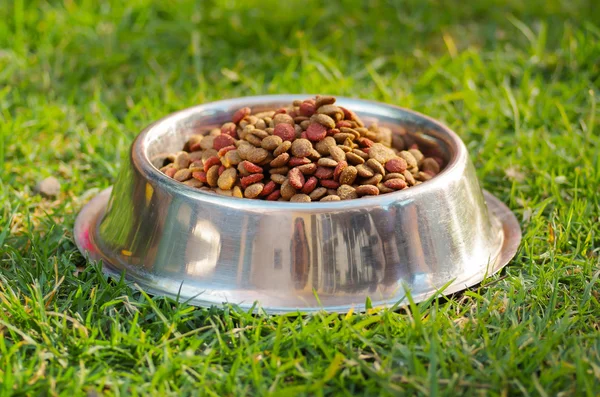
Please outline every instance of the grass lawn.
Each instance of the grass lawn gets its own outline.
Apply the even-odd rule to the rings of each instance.
[[[44,1],[4,0],[0,10],[0,395],[105,395],[397,395],[596,395],[600,394],[600,11],[595,0],[501,1],[404,1],[262,1],[162,1]],[[306,92],[354,96],[402,105],[443,120],[465,140],[483,186],[509,205],[520,220],[525,236],[516,258],[504,271],[465,293],[396,311],[374,310],[366,314],[295,316],[253,315],[231,306],[198,309],[172,300],[149,297],[122,281],[106,280],[99,264],[87,263],[74,246],[72,228],[76,214],[90,198],[113,183],[134,135],[150,122],[180,108],[222,98],[258,94]],[[43,199],[32,191],[36,182],[53,174],[63,183],[58,199]]]

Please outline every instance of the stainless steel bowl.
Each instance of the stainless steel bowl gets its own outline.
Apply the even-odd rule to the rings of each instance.
[[[480,187],[466,148],[458,136],[447,127],[426,116],[390,105],[356,99],[338,98],[338,103],[355,111],[368,123],[375,120],[404,135],[405,141],[413,141],[445,158],[448,166],[431,181],[398,192],[348,201],[304,203],[272,202],[224,197],[194,189],[168,178],[157,170],[167,153],[180,150],[188,136],[229,120],[233,111],[248,105],[255,111],[278,107],[307,95],[278,95],[239,98],[204,104],[172,114],[147,127],[133,143],[129,157],[114,186],[95,197],[79,214],[75,227],[75,239],[80,250],[92,260],[102,260],[107,274],[119,274],[125,271],[126,278],[150,293],[177,297],[196,305],[205,306],[227,302],[247,308],[256,303],[269,313],[321,310],[344,312],[351,308],[363,310],[368,296],[373,306],[391,305],[404,300],[408,288],[416,302],[436,294],[444,285],[443,294],[450,294],[478,283],[507,264],[517,251],[521,236],[519,224],[507,207]]]

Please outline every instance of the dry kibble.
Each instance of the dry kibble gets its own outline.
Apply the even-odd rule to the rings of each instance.
[[[244,191],[244,197],[249,198],[255,198],[260,195],[263,189],[264,185],[261,183],[256,183],[247,187]]]
[[[345,200],[358,198],[358,195],[355,188],[347,184],[343,184],[338,187],[337,191],[337,195],[339,196],[341,200]]]
[[[304,194],[296,194],[290,198],[290,202],[311,202],[311,198],[308,195]]]
[[[229,190],[232,188],[236,181],[237,177],[237,172],[235,168],[227,168],[219,177],[217,183],[220,189],[225,190]]]
[[[324,197],[323,198],[319,200],[323,202],[334,201],[339,201],[341,200],[339,196],[335,195],[329,195]]]
[[[438,174],[444,165],[440,148],[428,145],[423,153],[406,127],[396,125],[396,134],[389,128],[372,123],[367,127],[353,111],[338,105],[333,96],[319,96],[304,100],[297,100],[288,106],[253,114],[250,107],[239,108],[227,123],[218,128],[207,129],[205,133],[191,135],[185,143],[182,151],[165,155],[160,171],[171,178],[193,188],[227,196],[275,201],[307,202],[347,200],[367,196],[389,193],[423,183]]]

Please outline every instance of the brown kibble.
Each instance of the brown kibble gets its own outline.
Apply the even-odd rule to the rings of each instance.
[[[337,106],[332,104],[327,104],[329,105],[323,105],[317,108],[317,113],[320,114],[324,114],[328,116],[334,120],[334,126],[335,126],[335,122],[343,119],[344,117],[344,113],[341,108]],[[335,127],[330,127],[330,128],[334,128]]]
[[[203,186],[204,184],[204,183],[196,179],[192,178],[183,182],[183,184],[187,185],[187,186],[195,188],[199,188]]]
[[[373,172],[381,174],[385,174],[385,170],[383,166],[380,162],[375,159],[369,159],[366,163],[367,166],[373,170]]]
[[[240,187],[238,186],[234,186],[232,192],[232,196],[235,197],[239,198],[243,198],[243,193]]]
[[[376,185],[382,181],[383,177],[383,175],[381,174],[375,174],[373,177],[363,180],[362,184]]]
[[[317,95],[315,99],[316,100],[312,102],[315,104],[316,108],[319,108],[324,105],[331,105],[335,103],[336,102],[336,98],[332,96],[323,96]]]
[[[289,154],[284,152],[278,156],[273,160],[270,162],[270,166],[273,167],[277,168],[286,165],[289,160],[290,156]]]
[[[330,154],[328,149],[332,146],[336,146],[336,142],[334,138],[330,136],[326,136],[323,140],[318,142],[314,145],[317,152],[323,156],[326,156]]]
[[[406,179],[402,173],[389,173],[384,176],[383,181],[387,181],[387,180],[399,178],[405,180],[407,180]]]
[[[329,151],[331,156],[334,160],[339,162],[347,160],[346,159],[346,154],[343,150],[336,146],[330,146]]]
[[[304,194],[296,194],[290,198],[290,202],[311,202],[311,198],[308,195]]]
[[[435,159],[431,158],[425,158],[422,163],[421,167],[419,168],[424,172],[430,172],[436,175],[440,172],[440,167],[438,163]]]
[[[392,147],[396,149],[397,150],[401,151],[405,148],[405,144],[403,139],[401,135],[397,134],[392,134]]]
[[[262,162],[269,154],[269,152],[264,149],[260,148],[254,148],[250,150],[249,149],[247,156],[246,160],[247,160],[256,164]]]
[[[387,181],[384,182],[384,186],[394,190],[401,190],[407,187],[407,182],[402,179],[399,178],[395,179],[391,179]]]
[[[353,165],[359,165],[365,163],[365,161],[363,158],[356,154],[352,152],[348,152],[347,154],[346,152],[346,158],[349,163]]]
[[[272,174],[271,176],[271,180],[280,185],[287,179],[285,175],[281,174]]]
[[[178,170],[173,176],[173,180],[174,179],[181,182],[186,181],[190,179],[192,175],[192,171],[188,168]]]
[[[234,166],[240,163],[242,160],[237,150],[232,150],[227,152],[223,158],[221,158],[221,163],[227,167]]]
[[[419,181],[424,182],[429,180],[433,177],[429,172],[425,172],[421,171],[422,172],[419,172],[416,178]]]
[[[393,189],[391,189],[387,187],[382,183],[377,184],[377,186],[379,190],[380,194],[390,193],[396,191]]]
[[[269,171],[270,174],[279,174],[286,175],[289,171],[289,167],[285,166],[283,167],[271,168]]]
[[[308,163],[310,164],[306,164],[298,166],[297,167],[302,173],[306,175],[310,175],[314,174],[318,167],[317,168],[317,164],[313,163]]]
[[[356,178],[358,173],[356,168],[353,166],[347,166],[341,173],[339,179],[340,184],[344,184],[351,185],[353,184]]]
[[[309,195],[312,201],[316,201],[318,200],[327,194],[327,188],[321,187],[317,187],[319,188],[314,189]]]
[[[237,179],[237,172],[235,168],[227,168],[219,177],[217,183],[220,189],[225,190],[230,190],[233,186],[235,183]]]
[[[282,113],[279,113],[274,116],[272,120],[275,127],[276,127],[281,124],[285,124],[290,125],[292,128],[295,124],[293,119],[290,115]]]
[[[262,191],[264,187],[265,186],[261,183],[256,183],[247,187],[244,191],[244,197],[252,199],[258,197]]]
[[[326,128],[327,129],[331,129],[335,128],[335,120],[329,116],[325,114],[315,114],[310,118],[310,122],[314,124],[318,124]]]
[[[215,165],[211,167],[210,168],[206,173],[206,177],[208,184],[212,187],[216,187],[218,184],[218,180],[219,176],[218,172],[219,172],[220,165]]]
[[[414,177],[410,171],[407,170],[402,173],[404,175],[405,179],[409,186],[414,186],[416,183],[416,181]]]
[[[293,168],[289,171],[288,175],[288,179],[290,184],[296,189],[300,189],[304,186],[305,180],[304,176],[298,168]]]
[[[379,143],[375,143],[372,147],[369,148],[369,157],[378,161],[379,163],[384,164],[388,161],[396,157],[396,155],[393,150]]]
[[[272,155],[276,157],[283,153],[287,152],[291,147],[292,143],[289,141],[284,141],[276,148]]]
[[[335,195],[329,195],[320,199],[321,202],[335,201],[339,201],[341,200],[339,196]]]
[[[417,162],[417,165],[420,167],[425,157],[421,151],[417,149],[409,149],[408,152],[411,153]]]
[[[338,187],[337,191],[337,195],[339,196],[341,200],[346,200],[359,198],[355,188],[347,184],[343,184]]]
[[[288,179],[286,179],[282,185],[280,190],[281,192],[281,197],[285,199],[285,200],[289,200],[290,198],[296,194],[296,190],[290,183]]]
[[[352,152],[353,153],[359,156],[365,160],[365,161],[369,160],[369,154],[359,149],[353,149]]]
[[[317,163],[319,166],[330,167],[336,167],[338,164],[338,162],[330,158],[320,158]]]
[[[385,169],[390,172],[393,173],[400,173],[404,172],[407,168],[407,161],[401,157],[397,157],[390,160],[385,164]]]
[[[358,176],[365,178],[369,178],[373,176],[374,174],[373,170],[371,168],[364,164],[361,164],[357,166],[356,167],[358,174]]]
[[[312,143],[307,139],[297,139],[292,142],[291,151],[293,156],[298,157],[306,157],[310,155],[313,150]]]
[[[212,149],[215,137],[216,136],[205,136],[205,138],[201,141],[200,142],[200,147],[205,150],[208,149]]]
[[[184,151],[179,151],[181,152],[178,152],[174,160],[173,166],[177,168],[177,169],[188,168],[190,163],[189,155],[188,153]]]
[[[251,134],[247,134],[244,139],[255,147],[260,148],[262,144],[262,140],[256,136]]]
[[[413,155],[408,151],[402,151],[397,155],[402,158],[406,161],[408,168],[417,167],[417,161]]]
[[[377,186],[371,185],[361,185],[356,188],[356,192],[358,196],[373,195],[379,195],[380,192]]]
[[[271,151],[275,150],[283,141],[282,138],[276,135],[269,135],[263,139],[261,143],[261,147],[266,150]]]

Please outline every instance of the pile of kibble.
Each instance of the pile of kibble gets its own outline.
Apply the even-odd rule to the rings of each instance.
[[[236,111],[231,120],[206,134],[193,135],[180,152],[168,156],[161,171],[168,176],[187,185],[224,195],[242,198],[299,202],[347,200],[402,190],[428,180],[440,172],[444,160],[438,157],[427,157],[414,145],[406,151],[401,136],[374,123],[367,128],[354,111],[335,105],[336,99],[331,96],[318,96],[312,99],[294,101],[291,106],[253,114],[248,106]]]

